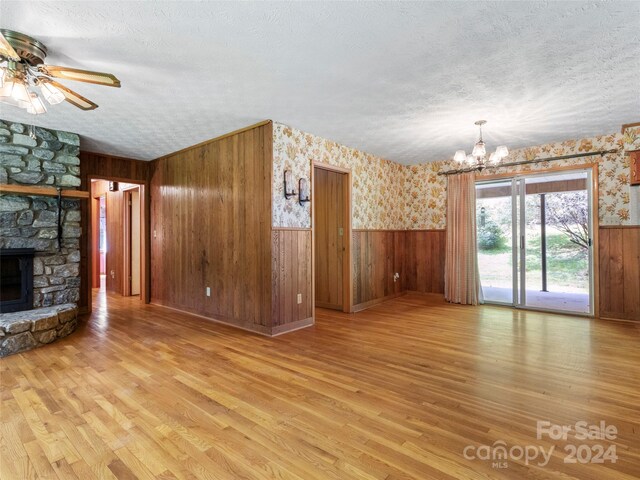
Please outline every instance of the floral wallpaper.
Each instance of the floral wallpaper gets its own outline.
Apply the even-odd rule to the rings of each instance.
[[[273,127],[274,144],[273,149],[274,164],[273,169],[273,227],[311,228],[310,202],[301,207],[296,198],[284,199],[284,170],[291,169],[296,183],[296,191],[298,179],[303,178],[310,179],[311,165],[313,161],[351,169],[352,173],[352,229],[404,229],[404,207],[401,190],[404,186],[404,166],[336,143],[314,135],[274,122]]]
[[[404,166],[280,124],[274,122],[274,148],[273,225],[277,227],[310,228],[310,204],[301,207],[295,199],[285,200],[283,192],[284,169],[292,169],[295,179],[310,178],[310,165],[313,160],[352,169],[353,181],[353,229],[442,229],[446,227],[446,177],[436,175],[439,171],[456,168],[452,160]],[[640,149],[640,127],[627,129],[624,134],[617,133],[575,140],[571,140],[514,150],[502,162],[514,162],[552,156],[559,156],[601,150],[618,149],[619,153],[534,164],[485,170],[480,176],[498,173],[540,171],[550,167],[599,162],[599,220],[601,225],[640,225],[640,187],[630,187],[628,151]]]
[[[405,184],[404,206],[405,216],[405,229],[444,229],[446,225],[446,195],[447,177],[437,175],[438,172],[455,168],[452,162],[441,161],[422,164],[404,166]]]
[[[603,150],[618,149],[618,153],[589,157],[580,157],[566,160],[533,164],[516,167],[493,169],[486,174],[518,171],[516,172],[540,171],[552,166],[567,166],[594,162],[598,162],[599,218],[600,225],[625,225],[638,224],[640,217],[640,201],[637,188],[632,190],[630,183],[629,157],[626,153],[626,148],[624,136],[618,133],[575,140],[571,140],[516,150],[504,161],[509,162],[554,156],[559,156]]]

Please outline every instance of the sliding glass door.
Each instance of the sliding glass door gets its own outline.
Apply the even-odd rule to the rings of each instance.
[[[481,279],[481,283],[485,302],[511,305],[517,303],[518,292],[515,288],[518,269],[518,259],[514,245],[518,229],[518,209],[513,201],[519,180],[513,179],[492,182],[480,183],[476,184],[476,194],[478,263]]]
[[[512,305],[518,307],[585,314],[593,314],[592,249],[591,170],[577,170],[565,173],[521,175],[507,179],[478,183],[476,187],[477,211],[478,263],[485,302]]]

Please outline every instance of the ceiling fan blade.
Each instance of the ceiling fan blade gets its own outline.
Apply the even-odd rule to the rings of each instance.
[[[20,62],[21,60],[19,56],[15,50],[9,43],[0,31],[0,56],[4,57],[9,60],[17,62]]]
[[[66,101],[79,108],[83,110],[93,110],[99,107],[98,105],[89,100],[75,92],[62,85],[57,82],[50,80],[48,83],[60,90],[64,95]]]
[[[119,80],[114,75],[107,73],[97,72],[58,66],[42,65],[38,67],[41,72],[49,76],[58,78],[84,82],[113,87],[120,87],[121,85]]]

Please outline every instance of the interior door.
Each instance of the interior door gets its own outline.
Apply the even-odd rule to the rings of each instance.
[[[124,273],[124,224],[123,220],[124,210],[124,195],[122,191],[116,191],[112,192],[108,192],[106,196],[106,290],[120,294],[124,294],[124,285],[123,281]]]
[[[319,307],[343,310],[343,267],[345,242],[344,237],[345,232],[344,201],[345,174],[316,167],[314,171],[314,204],[315,260],[315,304]]]
[[[140,193],[138,188],[131,190],[131,213],[130,217],[131,223],[130,230],[130,242],[131,248],[130,258],[131,264],[130,268],[131,276],[131,284],[130,291],[131,295],[140,295],[141,256],[141,216]]]
[[[495,181],[479,182],[476,186],[477,210],[478,263],[485,302],[503,304],[526,308],[582,314],[593,314],[593,231],[591,170],[577,170],[567,172],[524,175]]]

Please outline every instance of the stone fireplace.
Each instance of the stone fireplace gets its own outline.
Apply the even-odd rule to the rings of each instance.
[[[75,329],[76,303],[79,299],[80,279],[80,200],[40,195],[0,194],[0,248],[2,260],[2,282],[0,332],[0,356],[33,347],[60,338],[58,330],[44,335],[38,332],[59,328],[64,335]],[[80,186],[79,136],[75,134],[57,131],[0,120],[0,184],[5,184],[72,189]],[[30,260],[16,260],[11,252],[31,252]],[[18,314],[5,312],[18,310],[18,303],[28,309]],[[67,312],[62,316],[65,322],[54,320],[60,311]],[[11,338],[12,334],[21,334],[20,341]],[[33,278],[31,287],[27,284],[29,275]],[[17,285],[19,281],[21,286],[18,299]]]

